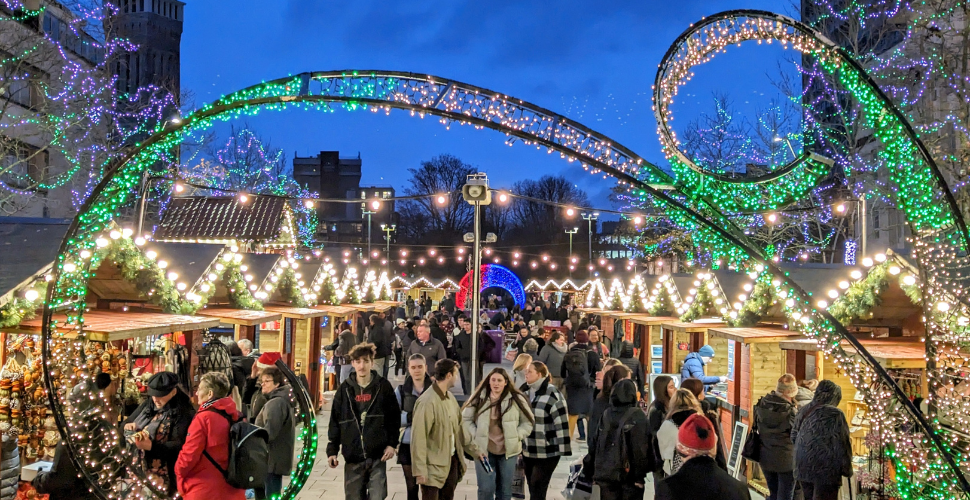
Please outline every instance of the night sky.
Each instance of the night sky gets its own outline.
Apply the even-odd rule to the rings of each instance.
[[[196,107],[252,84],[308,70],[373,69],[411,71],[455,79],[529,101],[576,120],[616,140],[654,163],[663,163],[651,108],[651,88],[658,64],[669,45],[690,23],[710,14],[736,8],[755,8],[791,14],[790,1],[748,0],[614,1],[549,1],[497,0],[488,2],[442,1],[395,3],[380,1],[328,2],[309,0],[274,3],[238,0],[234,2],[187,1],[182,42],[182,89],[193,91]],[[493,187],[506,187],[516,180],[563,173],[587,191],[596,207],[610,206],[607,196],[614,181],[586,174],[579,165],[522,145],[506,146],[504,133],[454,126],[448,131],[434,118],[420,120],[398,110],[391,113],[350,112],[324,113],[289,111],[265,112],[244,121],[288,155],[315,156],[320,150],[339,150],[343,156],[363,157],[363,184],[392,185],[400,190],[407,184],[407,169],[437,154],[450,153],[488,173]],[[700,68],[675,105],[675,130],[710,106],[711,91],[727,92],[748,117],[775,92],[766,73],[774,70],[787,54],[774,46],[747,44]]]

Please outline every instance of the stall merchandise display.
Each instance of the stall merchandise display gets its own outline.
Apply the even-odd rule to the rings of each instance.
[[[22,463],[26,464],[39,460],[53,460],[55,447],[60,439],[48,401],[43,382],[43,373],[38,345],[31,335],[10,336],[5,347],[7,360],[0,372],[0,432],[17,439]]]

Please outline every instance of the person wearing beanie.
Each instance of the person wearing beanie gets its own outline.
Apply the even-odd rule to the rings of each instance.
[[[610,395],[610,404],[599,423],[596,433],[591,431],[588,454],[584,461],[584,468],[588,466],[592,469],[592,479],[600,489],[601,500],[642,499],[644,495],[645,478],[651,467],[649,450],[646,445],[649,432],[646,414],[637,405],[637,391],[634,383],[628,379],[621,379],[612,388]],[[624,366],[621,370],[628,372]]]
[[[710,420],[702,415],[696,413],[690,415],[680,426],[677,437],[677,453],[683,457],[684,463],[676,473],[660,481],[656,486],[655,500],[682,500],[707,499],[730,500],[750,500],[750,493],[746,484],[732,477],[715,463],[714,456],[717,445],[717,436]]]
[[[569,416],[569,436],[572,437],[581,417],[587,417],[592,410],[596,375],[601,369],[601,363],[599,355],[590,349],[588,334],[584,329],[576,332],[576,344],[569,349],[564,356],[560,375],[563,379]],[[585,441],[585,428],[580,424],[578,441]]]
[[[790,437],[796,414],[796,405],[793,399],[798,392],[795,376],[786,373],[778,379],[776,389],[760,399],[753,408],[754,415],[751,430],[760,436],[760,463],[770,493],[766,500],[791,499],[794,489],[794,446]]]
[[[797,413],[790,436],[795,446],[795,478],[801,486],[806,499],[836,499],[842,482],[842,476],[851,477],[853,473],[851,445],[848,426],[844,413],[837,407],[842,397],[840,386],[829,380],[822,380],[818,385],[812,402]]]
[[[794,399],[798,409],[800,409],[808,405],[814,397],[815,391],[819,383],[818,379],[812,379],[808,380],[802,380],[798,385],[798,391]]]
[[[696,352],[688,354],[683,363],[681,376],[683,381],[689,378],[696,378],[701,380],[705,385],[708,393],[714,384],[725,382],[727,378],[724,376],[709,376],[704,373],[704,365],[708,364],[715,355],[714,349],[709,345],[704,345]]]

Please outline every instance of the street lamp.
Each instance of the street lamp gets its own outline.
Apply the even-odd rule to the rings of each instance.
[[[591,267],[592,265],[592,237],[593,233],[592,226],[594,222],[598,219],[599,213],[595,212],[589,213],[583,212],[581,215],[583,219],[587,221],[588,223],[589,236],[588,241],[589,248],[588,251],[588,257]]]
[[[481,172],[476,174],[469,174],[466,179],[466,183],[462,189],[463,199],[474,207],[473,252],[472,273],[472,309],[471,320],[472,324],[471,341],[471,380],[470,387],[475,387],[477,382],[478,360],[477,344],[480,308],[480,291],[481,241],[480,214],[482,205],[489,205],[491,201],[491,192],[488,187],[488,179],[486,174]]]
[[[788,138],[786,137],[784,138],[776,136],[773,140],[775,142],[780,142],[784,140],[788,146],[793,156],[793,157],[797,158],[797,156]]]
[[[362,216],[365,215],[367,216],[367,255],[370,256],[371,252],[371,229],[372,215],[377,213],[381,206],[381,202],[378,200],[373,200],[367,204],[367,208],[362,210]]]
[[[392,232],[396,231],[396,224],[391,224],[389,225],[381,223],[381,230],[386,233],[385,237],[386,241],[386,255],[390,256],[390,252],[391,234]]]
[[[565,230],[565,233],[569,235],[569,255],[571,259],[573,250],[573,235],[578,233],[578,227],[575,227],[570,230]],[[570,266],[570,278],[571,276],[571,272],[573,266]]]

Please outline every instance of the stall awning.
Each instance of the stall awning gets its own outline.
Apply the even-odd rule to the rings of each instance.
[[[706,322],[701,321],[693,322],[679,322],[675,321],[671,322],[662,323],[662,328],[671,330],[676,333],[683,333],[706,332],[714,328],[724,328],[724,323],[718,321]]]
[[[635,314],[626,319],[636,324],[646,325],[648,326],[661,325],[667,323],[676,322],[678,318],[666,316],[654,316],[647,314]]]
[[[101,310],[93,310],[83,314],[84,330],[89,340],[105,342],[121,340],[139,337],[152,336],[216,327],[220,324],[220,319],[207,317],[141,312],[125,312]],[[39,317],[22,322],[18,327],[7,331],[37,334],[41,333],[43,320]],[[69,338],[77,335],[77,327],[72,325],[57,328],[57,332]],[[67,320],[66,315],[58,314],[53,317],[62,326]]]
[[[390,309],[394,307],[401,307],[401,303],[394,301],[377,301],[374,303],[376,307],[377,305],[379,311],[385,311]]]
[[[889,342],[864,342],[863,346],[883,367],[888,369],[917,368],[921,369],[926,367],[926,355],[925,344],[921,343],[913,342],[887,343]],[[856,351],[850,347],[845,350],[851,353]]]
[[[319,309],[311,308],[305,308],[288,306],[272,305],[265,305],[264,310],[279,313],[285,318],[298,319],[310,319],[310,318],[326,316],[326,312]]]
[[[346,317],[355,313],[357,310],[352,307],[341,305],[317,305],[312,308],[324,311],[328,315],[334,317]]]
[[[804,335],[800,332],[776,328],[755,327],[747,328],[727,328],[719,327],[708,330],[709,335],[728,339],[747,344],[769,342],[777,342],[795,337],[801,337]]]
[[[218,318],[221,323],[244,326],[253,326],[268,322],[281,320],[282,316],[281,312],[263,311],[223,308],[216,307],[199,310],[196,314],[200,316]]]

